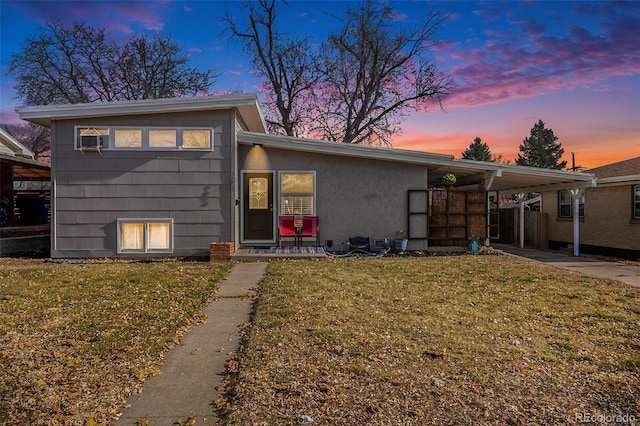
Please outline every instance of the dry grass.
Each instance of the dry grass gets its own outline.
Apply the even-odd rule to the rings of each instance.
[[[0,259],[0,424],[83,425],[91,419],[107,425],[131,394],[140,390],[145,378],[158,373],[164,351],[173,345],[194,321],[201,320],[197,311],[216,294],[217,284],[230,268],[230,264],[216,265],[194,262],[138,263],[112,262],[82,265],[62,264],[45,264],[42,260]]]
[[[235,386],[229,384],[227,390],[232,409],[226,424],[259,425],[303,424],[313,420],[316,425],[391,425],[574,424],[588,416],[620,414],[640,418],[640,292],[623,284],[563,271],[526,260],[499,256],[458,256],[450,257],[273,262],[262,285],[254,322],[243,354],[239,357],[240,367]]]

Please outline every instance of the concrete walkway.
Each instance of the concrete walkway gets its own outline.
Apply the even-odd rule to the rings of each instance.
[[[191,418],[195,419],[195,425],[216,425],[218,420],[215,411],[215,402],[221,394],[216,389],[221,383],[225,369],[225,363],[238,348],[240,341],[239,326],[249,321],[252,309],[253,301],[244,296],[255,294],[258,285],[265,275],[268,263],[237,263],[226,278],[222,281],[215,301],[202,311],[207,315],[207,320],[202,324],[197,325],[182,339],[182,344],[172,349],[167,353],[160,375],[147,379],[142,393],[133,396],[126,404],[121,415],[114,425],[137,425],[138,421],[146,419],[149,426],[169,426],[184,422]]]
[[[569,254],[565,254],[557,252],[537,250],[502,244],[494,244],[493,247],[504,252],[534,260],[560,268],[579,272],[596,277],[613,279],[623,282],[632,286],[640,288],[640,262],[620,260],[601,260],[594,257],[587,257],[585,256],[575,257]]]

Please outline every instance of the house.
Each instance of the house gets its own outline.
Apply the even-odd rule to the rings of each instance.
[[[577,196],[577,213],[580,227],[579,245],[581,253],[599,254],[636,260],[640,258],[640,156],[586,171],[597,176],[597,186],[586,189]],[[549,248],[554,249],[561,249],[573,246],[573,223],[576,213],[576,209],[570,192],[566,190],[542,192],[542,200],[543,210],[549,213]]]
[[[208,256],[211,242],[230,242],[234,248],[278,245],[278,217],[288,214],[316,215],[320,222],[320,245],[332,250],[346,250],[350,237],[364,237],[373,242],[395,238],[400,231],[409,238],[408,248],[424,250],[443,245],[466,246],[473,236],[487,241],[495,227],[487,199],[500,193],[519,193],[545,189],[581,188],[594,185],[593,175],[456,159],[448,155],[330,142],[268,134],[256,96],[252,94],[239,95],[21,107],[17,111],[22,119],[52,128],[52,204],[51,257]],[[454,188],[442,188],[437,182],[448,172],[458,177]]]
[[[4,129],[0,128],[0,155],[20,158],[24,158],[34,160],[34,153],[25,147],[10,134]]]

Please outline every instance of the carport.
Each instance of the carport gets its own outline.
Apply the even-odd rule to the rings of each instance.
[[[4,255],[44,249],[49,243],[50,230],[48,208],[51,198],[51,180],[50,165],[35,161],[32,153],[5,131],[1,130],[0,136],[0,255]]]
[[[459,159],[454,161],[455,165],[449,165],[441,169],[442,173],[453,173],[459,176],[457,185],[461,188],[483,185],[485,190],[491,192],[502,195],[513,195],[517,198],[520,218],[519,223],[519,246],[524,248],[524,230],[525,226],[524,213],[527,202],[526,195],[534,193],[567,190],[571,195],[575,211],[578,211],[579,200],[584,193],[585,188],[596,186],[597,180],[594,174],[571,172],[522,166],[516,166]],[[580,231],[578,215],[574,215],[573,221],[574,227],[574,256],[579,256],[579,235]],[[474,168],[482,169],[482,172],[473,172]]]

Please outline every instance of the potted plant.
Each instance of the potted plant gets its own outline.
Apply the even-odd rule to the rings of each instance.
[[[403,229],[400,229],[396,231],[396,237],[394,240],[395,248],[396,252],[400,253],[404,253],[405,252],[407,248],[408,238],[405,234]]]
[[[474,234],[469,239],[469,247],[470,251],[474,254],[477,254],[481,249],[481,244],[480,237]]]
[[[443,186],[449,187],[454,185],[457,181],[456,176],[451,173],[447,173],[441,177],[440,181]]]

